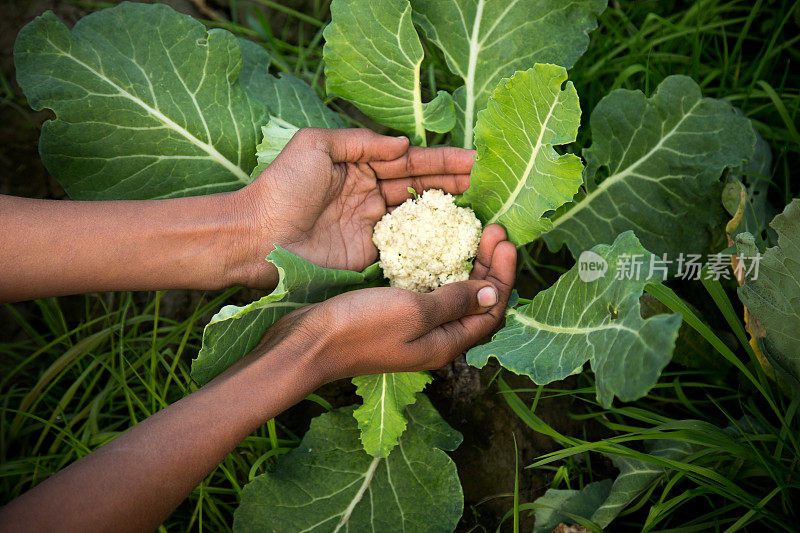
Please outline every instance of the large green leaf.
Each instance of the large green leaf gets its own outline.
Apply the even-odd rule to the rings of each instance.
[[[433,378],[426,372],[404,372],[361,376],[351,379],[356,388],[356,393],[363,398],[363,404],[355,410],[354,415],[361,431],[361,441],[367,453],[375,457],[386,457],[397,444],[398,439],[406,427],[405,408],[416,400],[416,393],[420,392]]]
[[[243,61],[242,72],[240,78],[242,83],[249,93],[268,106],[269,114],[297,127],[343,128],[344,124],[339,115],[325,105],[311,86],[297,77],[283,73],[277,77],[270,74],[267,69],[270,59],[268,54],[260,45],[240,38]]]
[[[262,141],[256,147],[257,166],[251,171],[251,178],[255,179],[277,156],[298,129],[305,127],[336,128],[343,128],[344,124],[340,117],[323,103],[313,88],[303,81],[289,74],[281,74],[279,78],[268,73],[270,57],[262,47],[251,41],[239,39],[243,60],[242,72],[240,76],[241,82],[249,93],[267,105],[269,112],[269,122],[261,127]]]
[[[738,291],[739,297],[749,310],[763,325],[766,333],[759,341],[765,356],[778,375],[788,380],[796,386],[800,385],[800,199],[794,199],[770,224],[777,234],[777,246],[768,248],[759,261],[757,274],[755,268],[745,276],[745,281]],[[745,266],[750,269],[759,250],[752,234],[743,233],[736,237],[739,255],[744,257]]]
[[[420,79],[420,66],[425,55],[411,17],[411,7],[408,0],[334,0],[331,4],[331,22],[324,32],[326,43],[324,47],[325,73],[328,92],[349,100],[373,120],[406,133],[417,144],[425,144],[425,131],[448,132],[455,122],[452,98],[448,93],[440,90],[434,99],[426,104],[422,102]]]
[[[276,247],[266,258],[278,268],[279,278],[277,286],[271,293],[246,306],[224,306],[204,328],[202,346],[197,358],[192,361],[191,376],[197,383],[205,384],[251,351],[260,341],[267,329],[284,314],[311,303],[318,302],[378,279],[380,274],[376,264],[361,272],[332,269],[320,267],[280,247]]]
[[[559,155],[553,146],[568,144],[575,140],[580,120],[580,108],[577,94],[572,83],[568,81],[562,91],[561,87],[567,78],[567,70],[560,66],[538,64],[529,70],[517,72],[509,79],[502,80],[489,101],[486,109],[479,113],[475,131],[478,156],[471,174],[470,187],[463,197],[485,224],[497,222],[504,226],[512,242],[521,245],[532,241],[552,226],[550,219],[544,215],[571,200],[580,186],[583,166],[580,158],[573,154]]]
[[[244,91],[238,79],[243,60],[238,41],[230,32],[217,29],[207,31],[202,24],[165,6],[126,3],[88,15],[79,21],[71,31],[50,11],[37,18],[19,32],[14,53],[18,81],[33,109],[51,108],[58,118],[43,125],[40,141],[41,160],[73,199],[156,198],[203,194],[239,188],[250,181],[249,172],[255,164],[255,147],[267,115],[265,106]]]
[[[660,84],[652,98],[646,98],[642,92],[617,89],[601,100],[590,116],[592,146],[583,152],[587,165],[584,180],[585,191],[576,196],[574,205],[553,219],[553,229],[543,236],[550,249],[556,250],[566,243],[575,257],[598,242],[610,242],[622,231],[633,230],[646,248],[657,255],[667,253],[673,262],[682,253],[704,253],[713,239],[711,229],[724,220],[719,200],[722,186],[718,179],[725,168],[738,166],[753,155],[757,138],[751,123],[725,101],[702,97],[699,86],[687,76],[670,76]]]
[[[650,281],[659,281],[661,273],[658,269],[651,269],[651,254],[643,248],[632,232],[624,232],[610,245],[598,245],[583,255],[577,264],[559,278],[553,286],[537,294],[531,304],[507,311],[506,326],[497,333],[489,343],[472,348],[467,355],[468,363],[482,368],[492,355],[507,369],[530,377],[538,384],[546,384],[580,371],[587,359],[595,373],[597,396],[604,406],[611,406],[614,395],[627,402],[647,394],[670,359],[681,322],[680,314],[664,314],[645,319],[641,317],[639,299],[651,273],[655,276]],[[607,270],[588,271],[589,264],[607,265]],[[601,274],[595,280],[587,274]]]
[[[453,96],[457,110],[453,144],[467,148],[473,148],[473,125],[478,112],[485,107],[491,93],[501,78],[509,77],[517,70],[527,69],[535,63],[551,63],[570,68],[587,47],[589,41],[588,32],[597,26],[596,18],[606,6],[608,0],[573,0],[568,2],[557,0],[412,0],[414,20],[423,28],[428,38],[441,49],[451,71],[463,79],[464,85],[456,90]]]
[[[454,462],[442,451],[456,449],[462,437],[441,418],[424,395],[420,394],[415,404],[408,407],[409,426],[388,458],[373,458],[364,451],[359,440],[359,430],[352,415],[353,407],[332,411],[315,419],[298,447],[281,458],[273,470],[254,479],[243,491],[240,505],[234,514],[234,532],[289,531],[325,532],[336,531],[376,531],[389,533],[399,531],[451,532],[455,528],[463,509],[463,497]]]

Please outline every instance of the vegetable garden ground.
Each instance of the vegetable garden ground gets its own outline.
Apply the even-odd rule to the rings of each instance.
[[[697,454],[662,455],[657,475],[628,502],[609,528],[614,531],[758,531],[796,528],[800,482],[798,392],[785,382],[776,383],[741,342],[743,312],[733,279],[716,284],[677,280],[667,283],[713,336],[704,335],[683,320],[672,359],[646,397],[605,406],[596,396],[595,374],[588,371],[542,386],[504,369],[494,358],[481,369],[469,366],[463,356],[439,371],[425,392],[444,419],[465,438],[449,455],[456,464],[464,495],[464,510],[457,531],[531,530],[547,489],[578,490],[605,479],[615,479],[626,466],[609,459],[609,439],[637,434],[625,444],[637,452],[651,451],[644,436],[655,427],[670,427],[672,439],[690,438],[704,427],[684,423],[688,419],[712,425],[733,436]],[[4,503],[196,387],[189,373],[203,341],[203,329],[223,302],[244,305],[264,295],[254,291],[233,289],[211,293],[182,291],[103,294],[46,299],[0,307],[0,502]],[[589,115],[613,88],[640,89],[649,97],[668,75],[685,74],[699,83],[704,96],[725,99],[740,108],[772,150],[767,197],[770,219],[800,194],[800,132],[800,3],[788,1],[732,2],[705,0],[697,2],[664,1],[611,2],[599,17],[587,50],[569,71],[583,109],[576,146],[587,146]],[[163,526],[164,531],[229,530],[244,486],[299,444],[312,419],[328,410],[361,402],[349,380],[329,384],[246,439],[192,494]],[[49,8],[68,25],[111,3],[37,0],[30,2],[5,2],[0,41],[3,78],[0,129],[0,194],[63,199],[66,192],[42,165],[38,151],[40,127],[50,111],[32,112],[15,80],[12,46],[21,27]],[[263,45],[272,58],[272,71],[292,73],[325,94],[322,30],[330,19],[328,0],[171,1],[177,10]],[[532,299],[574,265],[574,259],[566,247],[554,253],[540,240],[523,245],[516,288],[521,298]],[[421,72],[437,87],[453,91],[453,79],[442,75],[444,58],[428,41]],[[349,123],[389,132],[342,98],[325,102]],[[643,316],[666,313],[669,296],[655,290],[641,298]],[[562,503],[560,523],[585,523],[581,501]],[[563,151],[581,153],[568,144]]]

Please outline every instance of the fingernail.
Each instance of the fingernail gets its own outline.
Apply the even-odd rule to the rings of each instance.
[[[395,138],[400,139],[406,140],[408,139],[407,136],[403,135],[402,136],[398,136]]]
[[[495,305],[498,301],[498,294],[496,289],[490,285],[479,290],[477,294],[478,301],[480,306],[485,307],[491,307]]]

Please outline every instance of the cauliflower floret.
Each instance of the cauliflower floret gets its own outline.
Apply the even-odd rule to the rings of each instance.
[[[373,241],[380,253],[380,265],[391,286],[422,292],[428,292],[441,285],[468,279],[472,265],[470,260],[476,256],[482,228],[480,222],[471,209],[456,206],[451,195],[437,189],[432,189],[424,192],[420,197],[406,201],[391,213],[387,213],[374,227]]]

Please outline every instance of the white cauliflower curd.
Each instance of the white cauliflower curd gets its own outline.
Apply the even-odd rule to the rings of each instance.
[[[482,228],[480,222],[471,209],[455,206],[452,195],[437,189],[426,190],[419,198],[408,200],[391,212],[384,215],[374,228],[373,241],[380,253],[380,265],[391,286],[422,292],[427,292],[447,283],[468,280],[472,265],[470,260],[476,256]]]

